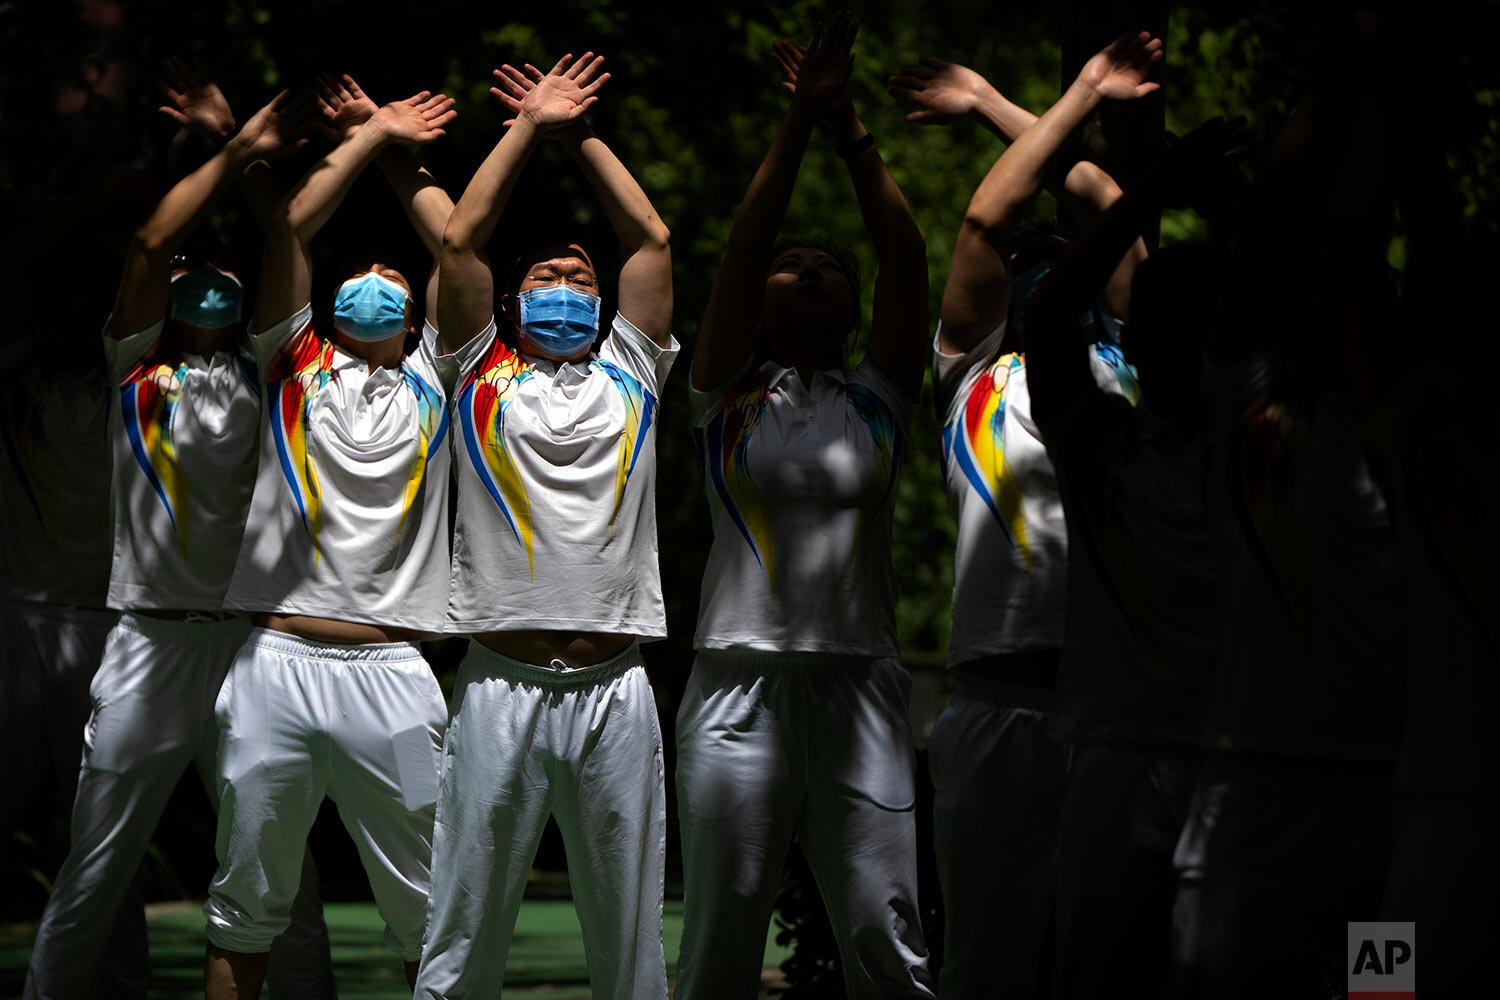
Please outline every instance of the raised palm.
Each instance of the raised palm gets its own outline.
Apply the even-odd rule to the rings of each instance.
[[[170,103],[157,109],[191,132],[204,138],[220,140],[228,137],[234,131],[235,119],[227,100],[208,74],[201,60],[196,58],[191,69],[181,58],[171,57],[163,60],[159,75],[153,75],[153,80]]]
[[[504,124],[510,125],[523,116],[541,131],[551,131],[565,127],[580,118],[597,100],[597,93],[610,77],[610,73],[599,73],[605,58],[590,51],[574,62],[571,54],[565,54],[546,75],[529,63],[523,65],[524,72],[508,64],[492,72],[499,85],[489,90],[514,116]]]
[[[455,101],[442,94],[433,95],[425,90],[410,98],[380,107],[371,118],[392,143],[405,146],[426,145],[445,135],[443,127],[456,118]]]
[[[1103,99],[1126,100],[1142,97],[1159,89],[1160,84],[1149,80],[1153,65],[1164,58],[1161,39],[1152,37],[1149,32],[1123,35],[1089,60],[1080,72],[1078,80],[1094,89]]]
[[[890,78],[889,94],[911,101],[919,106],[919,110],[908,113],[907,120],[921,125],[943,125],[968,117],[977,109],[983,96],[993,89],[988,81],[978,73],[964,66],[925,56],[918,66],[903,67],[898,75]]]
[[[294,97],[289,89],[281,92],[246,122],[235,140],[244,144],[251,158],[272,159],[289,155],[308,143],[310,133],[318,123],[319,109],[315,93],[307,92]]]
[[[790,65],[788,84],[795,101],[800,101],[820,115],[832,109],[844,92],[853,67],[852,45],[858,31],[858,23],[847,10],[838,12],[827,26],[817,25],[810,43],[804,48],[786,45],[773,52],[781,62],[788,51],[797,52],[798,59]],[[789,67],[783,63],[784,73]]]
[[[315,87],[318,97],[323,120],[331,136],[340,141],[348,138],[377,112],[379,106],[365,94],[354,79],[346,73],[337,79],[329,74],[319,74],[315,79]]]

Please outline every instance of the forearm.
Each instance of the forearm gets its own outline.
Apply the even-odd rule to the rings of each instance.
[[[738,212],[704,314],[693,360],[693,383],[702,389],[711,388],[730,376],[751,354],[764,300],[765,272],[815,121],[813,115],[795,99],[752,180]]]
[[[451,197],[429,172],[419,164],[409,150],[388,146],[378,156],[376,161],[391,187],[413,227],[435,261],[440,256],[444,230],[454,207]]]
[[[656,213],[645,192],[628,170],[601,139],[585,126],[566,131],[559,139],[577,163],[599,200],[623,249],[628,254],[644,246],[665,247],[671,235]]]
[[[443,233],[444,257],[450,250],[473,254],[482,249],[493,235],[505,206],[527,161],[542,138],[540,131],[526,117],[518,117],[481,165],[452,210]]]
[[[973,118],[1008,144],[1013,143],[1038,120],[1038,116],[1011,101],[991,86],[988,91],[981,95],[973,112]]]
[[[997,161],[976,190],[966,213],[965,224],[993,239],[1014,223],[1018,212],[1040,192],[1058,156],[1071,135],[1099,103],[1100,98],[1090,87],[1075,83],[1052,108],[1017,138]]]
[[[245,146],[232,140],[225,147],[168,191],[148,218],[136,231],[133,251],[169,260],[207,215],[214,198],[235,182],[250,161]]]
[[[882,264],[925,257],[925,243],[902,192],[887,168],[877,148],[871,145],[845,160],[866,231]],[[842,147],[862,139],[868,133],[852,107],[836,119],[831,130],[836,143]]]
[[[379,155],[386,145],[386,136],[373,122],[368,122],[311,168],[288,195],[281,211],[289,228],[301,242],[307,245],[331,217],[362,171]]]

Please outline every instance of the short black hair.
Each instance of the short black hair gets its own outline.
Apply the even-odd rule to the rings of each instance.
[[[851,331],[858,331],[861,317],[860,297],[861,289],[861,269],[857,258],[852,251],[833,240],[818,234],[789,236],[776,241],[766,265],[768,269],[779,256],[788,251],[796,249],[813,249],[827,254],[835,260],[851,289]]]
[[[1028,220],[1015,227],[1009,234],[1005,242],[1005,255],[1013,277],[1029,270],[1044,261],[1055,260],[1065,248],[1069,238],[1055,219],[1044,217]],[[1015,260],[1009,260],[1012,254],[1016,255]]]
[[[597,269],[588,253],[578,241],[563,237],[536,241],[516,257],[509,272],[505,288],[507,293],[515,295],[532,266],[539,262],[563,256],[574,256],[582,260],[594,273],[597,280],[598,274]]]

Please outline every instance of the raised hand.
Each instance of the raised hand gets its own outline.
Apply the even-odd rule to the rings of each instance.
[[[858,31],[858,23],[848,10],[838,12],[828,26],[817,25],[809,45],[800,52],[798,62],[783,66],[784,70],[790,69],[790,78],[786,83],[793,94],[794,103],[800,102],[819,116],[831,111],[844,91],[852,69],[854,58],[851,48]],[[790,46],[772,51],[779,62],[791,51],[799,51]]]
[[[247,121],[232,141],[252,159],[272,159],[289,155],[309,143],[309,136],[319,123],[320,114],[316,95],[309,90],[293,98],[291,89],[281,92]]]
[[[350,137],[355,131],[375,114],[379,106],[365,94],[353,78],[346,73],[337,79],[330,74],[319,74],[315,79],[315,88],[326,133],[338,142]]]
[[[807,52],[807,48],[784,41],[778,41],[773,44],[772,57],[784,74],[783,85],[795,98],[800,65]],[[853,106],[846,89],[840,91],[823,114],[822,123],[831,128],[836,128],[840,121],[854,115]]]
[[[235,120],[226,98],[210,78],[201,60],[195,58],[191,68],[180,58],[170,57],[162,61],[159,75],[152,75],[151,79],[164,94],[170,103],[157,109],[194,134],[210,140],[224,140],[234,132]]]
[[[507,63],[493,73],[500,86],[490,88],[490,93],[514,115],[504,123],[507,127],[520,118],[525,118],[540,131],[551,131],[567,126],[580,118],[597,100],[597,93],[610,78],[610,73],[598,73],[605,59],[591,52],[587,52],[575,63],[571,54],[565,54],[546,75],[529,63],[524,64],[524,73]]]
[[[911,101],[920,108],[905,115],[907,121],[923,125],[944,125],[975,115],[983,97],[995,91],[992,85],[980,74],[964,66],[932,57],[922,57],[919,65],[903,67],[896,76],[890,78],[888,92],[891,96]]]
[[[426,145],[445,135],[443,127],[456,118],[455,101],[442,94],[433,95],[428,91],[423,91],[406,100],[393,102],[379,108],[370,118],[392,144],[406,146]]]
[[[1123,35],[1090,59],[1079,73],[1078,81],[1091,88],[1103,99],[1126,100],[1143,97],[1159,89],[1160,83],[1148,80],[1153,66],[1164,58],[1161,39],[1155,38],[1147,31]]]

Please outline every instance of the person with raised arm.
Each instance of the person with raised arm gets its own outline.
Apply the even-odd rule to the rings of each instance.
[[[1058,234],[1033,232],[1022,218],[1045,183],[1083,215],[1097,216],[1121,195],[1113,180],[1097,165],[1068,157],[1067,145],[1096,100],[1134,100],[1158,89],[1146,77],[1161,41],[1127,35],[1086,62],[1073,91],[1042,119],[1008,101],[975,71],[930,57],[892,77],[890,93],[918,104],[907,120],[930,125],[976,119],[1011,144],[977,187],[958,233],[935,341],[934,387],[942,434],[943,470],[957,530],[949,665],[956,689],[933,726],[928,753],[934,785],[934,842],[945,912],[940,994],[946,998],[1034,995],[1045,961],[1044,942],[1055,896],[1058,817],[1067,783],[1069,749],[1055,738],[1051,712],[1064,633],[1067,535],[1057,481],[1031,413],[1025,350],[1024,302],[1067,244]],[[1101,388],[1134,400],[1135,374],[1120,354],[1119,329],[1128,312],[1130,279],[1146,248],[1138,239],[1121,258],[1102,294],[1079,313],[1093,377]]]
[[[676,723],[685,891],[679,998],[751,998],[758,991],[765,936],[786,853],[796,835],[818,880],[838,940],[842,970],[850,997],[931,997],[932,986],[917,905],[914,756],[907,707],[911,681],[900,661],[894,617],[896,585],[891,556],[892,507],[911,414],[928,360],[926,246],[902,195],[845,92],[857,23],[845,11],[817,30],[805,50],[782,43],[775,50],[791,94],[790,107],[740,206],[704,316],[692,368],[693,423],[715,530],[704,581],[694,664]],[[826,240],[776,240],[805,149],[821,120],[843,157],[878,264],[869,350],[852,372],[845,367],[846,345],[861,313],[857,270],[852,255]]]
[[[419,998],[498,997],[528,873],[549,814],[563,836],[594,996],[622,999],[667,996],[662,933],[665,797],[660,727],[639,644],[666,635],[655,520],[656,438],[663,384],[680,348],[671,333],[672,287],[669,233],[636,180],[582,117],[609,76],[591,51],[575,61],[567,54],[548,72],[502,66],[493,93],[514,116],[457,204],[443,237],[439,328],[458,387],[453,399],[458,500],[447,629],[472,637],[456,680],[435,829],[432,903],[416,993]],[[546,137],[559,141],[588,181],[619,240],[618,311],[601,334],[601,283],[590,254],[554,229],[531,234],[505,280],[498,303],[486,250],[522,170]]]
[[[415,640],[440,631],[447,592],[448,415],[441,383],[425,339],[407,356],[403,344],[417,332],[413,285],[391,262],[371,254],[351,259],[332,299],[333,334],[325,339],[313,329],[312,243],[366,165],[380,159],[405,210],[428,246],[435,247],[452,202],[408,154],[391,148],[431,144],[455,116],[450,99],[425,93],[377,108],[347,79],[320,79],[322,113],[340,142],[300,180],[272,211],[262,264],[253,347],[261,395],[260,456],[249,519],[225,604],[251,614],[254,627],[237,653],[215,705],[219,731],[217,871],[206,904],[205,992],[210,999],[258,996],[271,943],[286,926],[301,863],[299,851],[325,794],[334,799],[363,861],[390,945],[406,961],[408,984],[414,976],[427,904],[432,824],[446,706]]]
[[[183,770],[195,765],[213,803],[219,801],[212,780],[217,746],[213,702],[248,622],[224,611],[224,599],[244,528],[255,472],[258,399],[247,373],[249,362],[239,349],[243,296],[232,254],[215,244],[189,244],[214,202],[263,158],[291,154],[317,118],[314,99],[282,93],[255,115],[214,155],[168,191],[132,238],[104,338],[106,373],[110,385],[113,551],[106,601],[120,613],[90,687],[91,703],[72,817],[72,844],[39,927],[23,995],[34,1000],[94,996],[103,948],[159,818]],[[296,924],[274,962],[279,984],[298,995],[332,995],[328,945],[315,892],[309,884],[297,897]],[[175,104],[188,122],[218,121],[209,135],[221,139],[234,120],[222,96],[206,75]],[[301,840],[290,847],[300,858],[306,849]]]
[[[1139,266],[1131,289],[1131,322],[1122,335],[1127,360],[1137,368],[1140,397],[1136,406],[1099,384],[1092,369],[1088,340],[1079,335],[1076,316],[1098,297],[1125,254],[1163,207],[1200,203],[1194,186],[1223,175],[1213,168],[1239,134],[1215,121],[1170,148],[1155,170],[1115,202],[1084,237],[1071,244],[1036,290],[1027,311],[1028,382],[1033,416],[1056,474],[1068,529],[1067,602],[1055,713],[1063,737],[1074,752],[1060,820],[1054,985],[1058,997],[1093,997],[1113,989],[1134,996],[1157,996],[1166,984],[1174,941],[1172,856],[1186,816],[1222,633],[1222,587],[1206,500],[1208,428],[1200,387],[1203,339],[1224,278],[1224,261],[1207,247],[1183,245],[1159,251]]]

